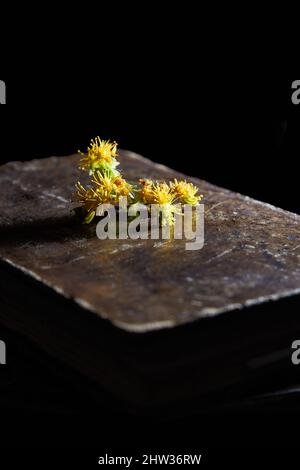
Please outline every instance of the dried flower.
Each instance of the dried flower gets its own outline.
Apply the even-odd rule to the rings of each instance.
[[[134,189],[132,185],[128,183],[125,179],[120,176],[116,176],[118,177],[114,178],[113,182],[116,188],[116,193],[118,197],[123,196],[129,197],[131,199],[135,198],[134,197]]]
[[[182,181],[177,181],[177,179],[173,179],[175,181],[170,183],[171,191],[175,196],[178,201],[184,204],[189,204],[193,206],[197,206],[203,197],[203,195],[197,195],[198,188],[191,183],[188,183],[186,180]]]
[[[87,149],[87,153],[78,152],[83,156],[80,161],[79,168],[86,171],[91,175],[97,170],[107,173],[112,176],[117,176],[121,173],[115,168],[120,164],[116,159],[117,153],[117,142],[111,142],[108,140],[101,140],[99,136],[94,139],[92,139],[90,145]]]
[[[148,179],[140,179],[139,181],[140,185],[140,189],[137,191],[136,195],[137,201],[142,203],[143,204],[150,204],[154,203],[153,184],[154,184],[152,180]]]
[[[85,219],[85,223],[90,223],[95,216],[97,207],[101,204],[117,204],[120,196],[126,196],[133,200],[133,191],[132,186],[119,176],[111,178],[107,173],[103,174],[99,171],[96,171],[93,175],[91,182],[92,186],[86,189],[79,181],[76,186],[77,191],[76,195],[76,199],[80,202],[83,209],[87,215]]]
[[[153,203],[159,205],[162,213],[161,225],[174,225],[175,214],[182,214],[182,204],[198,205],[203,196],[198,194],[198,188],[185,180],[181,181],[175,180],[169,183],[163,182],[155,182],[150,179],[139,179],[139,186],[134,186],[128,183],[125,179],[121,177],[120,172],[115,168],[120,164],[117,160],[117,143],[99,139],[101,137],[97,137],[91,141],[86,153],[79,152],[82,156],[79,167],[84,170],[88,171],[91,177],[90,184],[86,189],[79,181],[76,186],[76,199],[80,203],[85,215],[85,223],[90,223],[96,214],[97,209],[100,204],[118,204],[120,196],[127,196],[129,204],[143,204],[148,206],[150,213],[150,208]]]
[[[174,201],[176,197],[169,186],[166,182],[157,182],[153,184],[152,192],[153,190],[153,197],[154,203],[159,204],[172,204]]]
[[[76,200],[81,204],[83,210],[86,215],[84,221],[86,223],[90,223],[93,219],[96,213],[97,206],[100,204],[99,199],[99,195],[91,188],[87,188],[89,189],[84,188],[80,182],[75,185],[77,191],[75,195]]]
[[[180,208],[176,205],[173,204],[176,198],[176,197],[172,192],[170,186],[165,182],[157,182],[153,184],[152,192],[153,190],[153,199],[154,203],[159,205],[162,213],[161,224],[162,226],[167,225],[174,225],[175,217],[175,213],[181,214]]]

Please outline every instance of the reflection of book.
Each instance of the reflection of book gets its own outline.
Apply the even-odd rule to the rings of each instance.
[[[180,402],[192,404],[201,396],[214,393],[234,384],[244,382],[279,365],[290,367],[290,346],[300,333],[297,319],[299,303],[300,281],[299,261],[300,217],[192,178],[206,198],[204,249],[197,251],[185,251],[185,240],[173,240],[166,243],[153,240],[97,240],[94,226],[82,226],[68,205],[77,178],[77,156],[5,164],[0,170],[1,204],[1,269],[0,286],[1,302],[0,321],[29,338],[50,354],[79,370],[111,394],[137,409],[159,405],[172,405]],[[141,176],[156,179],[178,177],[178,173],[124,150],[120,157],[126,178],[135,181]]]

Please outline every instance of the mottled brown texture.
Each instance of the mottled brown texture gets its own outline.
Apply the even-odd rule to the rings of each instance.
[[[226,311],[300,292],[300,216],[282,210],[215,186],[195,178],[190,178],[205,196],[205,244],[203,249],[198,251],[185,251],[185,240],[174,241],[138,240],[110,240],[100,241],[95,235],[95,225],[85,226],[80,224],[70,208],[70,201],[74,185],[80,175],[77,169],[78,155],[68,157],[50,158],[22,163],[13,162],[0,167],[0,183],[1,205],[0,220],[1,234],[0,257],[56,290],[63,296],[74,299],[79,304],[123,329],[140,332],[182,324],[210,315],[216,315]],[[142,177],[169,179],[183,175],[128,151],[121,151],[120,160],[125,178],[134,181]]]

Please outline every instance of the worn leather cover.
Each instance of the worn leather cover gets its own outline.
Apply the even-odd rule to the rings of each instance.
[[[289,348],[291,331],[297,333],[298,323],[294,307],[299,304],[300,282],[300,216],[215,186],[193,177],[189,177],[205,196],[205,245],[200,251],[186,251],[184,240],[99,240],[95,233],[95,225],[83,226],[72,210],[71,200],[75,181],[84,179],[77,168],[79,155],[24,162],[12,162],[0,167],[0,249],[1,265],[0,290],[1,300],[0,321],[28,337],[46,351],[73,366],[120,398],[141,406],[178,400],[210,392],[245,378],[250,370],[244,368],[255,356],[266,355],[272,350]],[[120,159],[125,177],[132,181],[144,177],[167,179],[185,176],[129,151],[120,151]],[[283,299],[293,304],[289,316]]]

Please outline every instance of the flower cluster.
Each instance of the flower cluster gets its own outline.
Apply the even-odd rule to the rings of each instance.
[[[116,168],[120,163],[116,160],[117,152],[117,143],[115,142],[111,143],[110,141],[102,140],[98,137],[94,138],[96,139],[92,139],[90,145],[87,149],[86,153],[79,152],[82,156],[80,163],[80,169],[88,171],[91,176],[96,170],[106,173],[110,176],[119,176],[120,174]]]
[[[163,217],[164,223],[172,225],[174,222],[174,214],[180,213],[180,205],[187,204],[194,206],[198,206],[203,196],[198,193],[198,188],[185,180],[180,182],[176,179],[169,183],[149,180],[151,179],[140,179],[138,185],[133,185],[127,182],[116,168],[120,164],[117,160],[117,143],[103,140],[97,137],[91,141],[86,153],[79,152],[82,157],[80,161],[79,168],[87,172],[90,176],[90,184],[85,188],[79,181],[76,185],[76,199],[80,204],[83,210],[85,218],[83,222],[88,223],[92,221],[96,214],[97,207],[101,204],[113,204],[117,205],[121,196],[126,196],[129,204],[143,204],[149,206],[149,212],[151,204],[156,204],[162,207]]]
[[[193,206],[197,206],[203,197],[203,195],[197,195],[198,188],[191,183],[184,181],[178,181],[176,179],[168,184],[165,182],[157,182],[147,179],[143,179],[139,180],[140,186],[136,193],[136,198],[138,202],[146,205],[157,204],[162,206],[162,212],[163,216],[162,219],[163,223],[173,225],[174,221],[174,213],[181,213],[181,204],[189,204]]]

